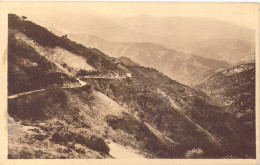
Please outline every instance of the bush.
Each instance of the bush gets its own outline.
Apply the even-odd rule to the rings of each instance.
[[[105,141],[101,138],[94,135],[93,135],[90,137],[85,136],[79,133],[72,132],[63,130],[64,131],[59,132],[55,132],[50,140],[51,141],[55,143],[60,144],[67,146],[68,146],[69,143],[76,143],[91,149],[100,152],[104,152],[102,153],[108,154],[110,150]]]
[[[185,154],[185,157],[188,158],[202,158],[204,154],[203,150],[200,148],[193,148],[192,150],[188,150]]]
[[[106,142],[102,139],[103,138],[97,137],[93,135],[90,139],[90,142],[87,146],[91,149],[101,152],[108,154],[110,150],[111,149],[107,146]]]

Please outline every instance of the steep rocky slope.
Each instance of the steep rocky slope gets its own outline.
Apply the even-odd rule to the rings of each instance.
[[[144,67],[126,58],[112,58],[95,49],[87,48],[70,40],[65,36],[59,37],[40,26],[11,14],[9,18],[9,44],[15,46],[9,46],[8,54],[9,58],[8,65],[15,67],[10,69],[8,74],[9,92],[8,106],[9,122],[9,136],[8,140],[9,158],[119,158],[123,156],[114,150],[127,150],[128,155],[149,158],[184,158],[187,151],[197,147],[204,151],[203,158],[221,158],[229,155],[241,158],[250,158],[255,157],[255,152],[237,149],[245,146],[244,140],[236,137],[241,137],[240,132],[241,126],[233,115],[225,111],[223,107],[211,104],[211,99],[204,93],[193,89],[169,78],[155,69]],[[51,78],[50,81],[38,80],[46,74],[59,72],[62,76],[58,78]],[[23,75],[28,76],[30,81],[23,81]],[[37,81],[45,83],[32,86]],[[33,71],[39,69],[36,75]],[[79,65],[75,66],[75,60]]]

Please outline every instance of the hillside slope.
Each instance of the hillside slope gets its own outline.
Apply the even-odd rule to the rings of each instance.
[[[206,141],[215,144],[208,152],[212,153],[214,147],[217,151],[216,152],[229,153],[229,155],[243,156],[239,148],[247,146],[249,144],[244,142],[248,139],[241,135],[240,129],[242,129],[241,123],[238,123],[236,118],[228,112],[225,112],[224,107],[215,106],[210,104],[207,100],[211,100],[202,93],[199,93],[186,86],[178,83],[161,74],[157,71],[153,69],[128,65],[124,65],[133,75],[132,79],[127,80],[111,80],[107,81],[101,80],[91,80],[90,84],[95,84],[97,88],[120,104],[131,108],[132,111],[137,114],[145,120],[164,132],[169,137],[176,140],[175,138],[183,140],[181,143],[181,148],[189,148],[199,144],[205,150],[207,150]],[[189,135],[185,135],[189,129],[191,132],[193,127],[199,132],[203,133],[203,136],[200,135],[194,136],[199,133],[192,133],[193,137],[190,139]],[[218,143],[226,151],[223,151],[217,147]],[[190,124],[189,128],[184,126],[186,122]],[[205,139],[200,142],[193,141],[201,139]],[[254,151],[246,151],[254,155]],[[250,144],[251,149],[255,147],[253,144]],[[240,136],[240,139],[235,138]]]
[[[201,90],[208,94],[210,98],[217,102],[224,107],[227,112],[235,116],[237,120],[241,126],[241,130],[242,134],[246,137],[247,141],[250,145],[249,145],[244,149],[249,150],[255,150],[255,95],[255,63],[248,63],[244,64],[241,64],[232,68],[219,72],[209,77],[202,83],[195,87]]]

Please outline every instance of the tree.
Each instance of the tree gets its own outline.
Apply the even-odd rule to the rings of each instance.
[[[61,37],[67,39],[67,34],[66,34]]]
[[[21,16],[21,17],[22,20],[26,20],[28,18],[25,16]]]

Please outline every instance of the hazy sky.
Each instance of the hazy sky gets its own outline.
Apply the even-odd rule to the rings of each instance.
[[[237,24],[245,27],[252,28],[256,26],[256,21],[258,14],[257,8],[255,3],[188,3],[157,2],[149,3],[151,2],[75,2],[61,2],[63,3],[55,2],[25,2],[21,3],[15,2],[17,3],[10,3],[10,7],[8,12],[19,14],[27,15],[31,20],[38,19],[42,16],[49,16],[50,18],[53,16],[67,17],[69,19],[73,17],[76,18],[80,14],[83,16],[90,13],[112,16],[114,15],[125,16],[131,16],[143,14],[148,14],[153,16],[162,17],[173,16],[196,17],[206,17],[218,19],[223,20]]]

